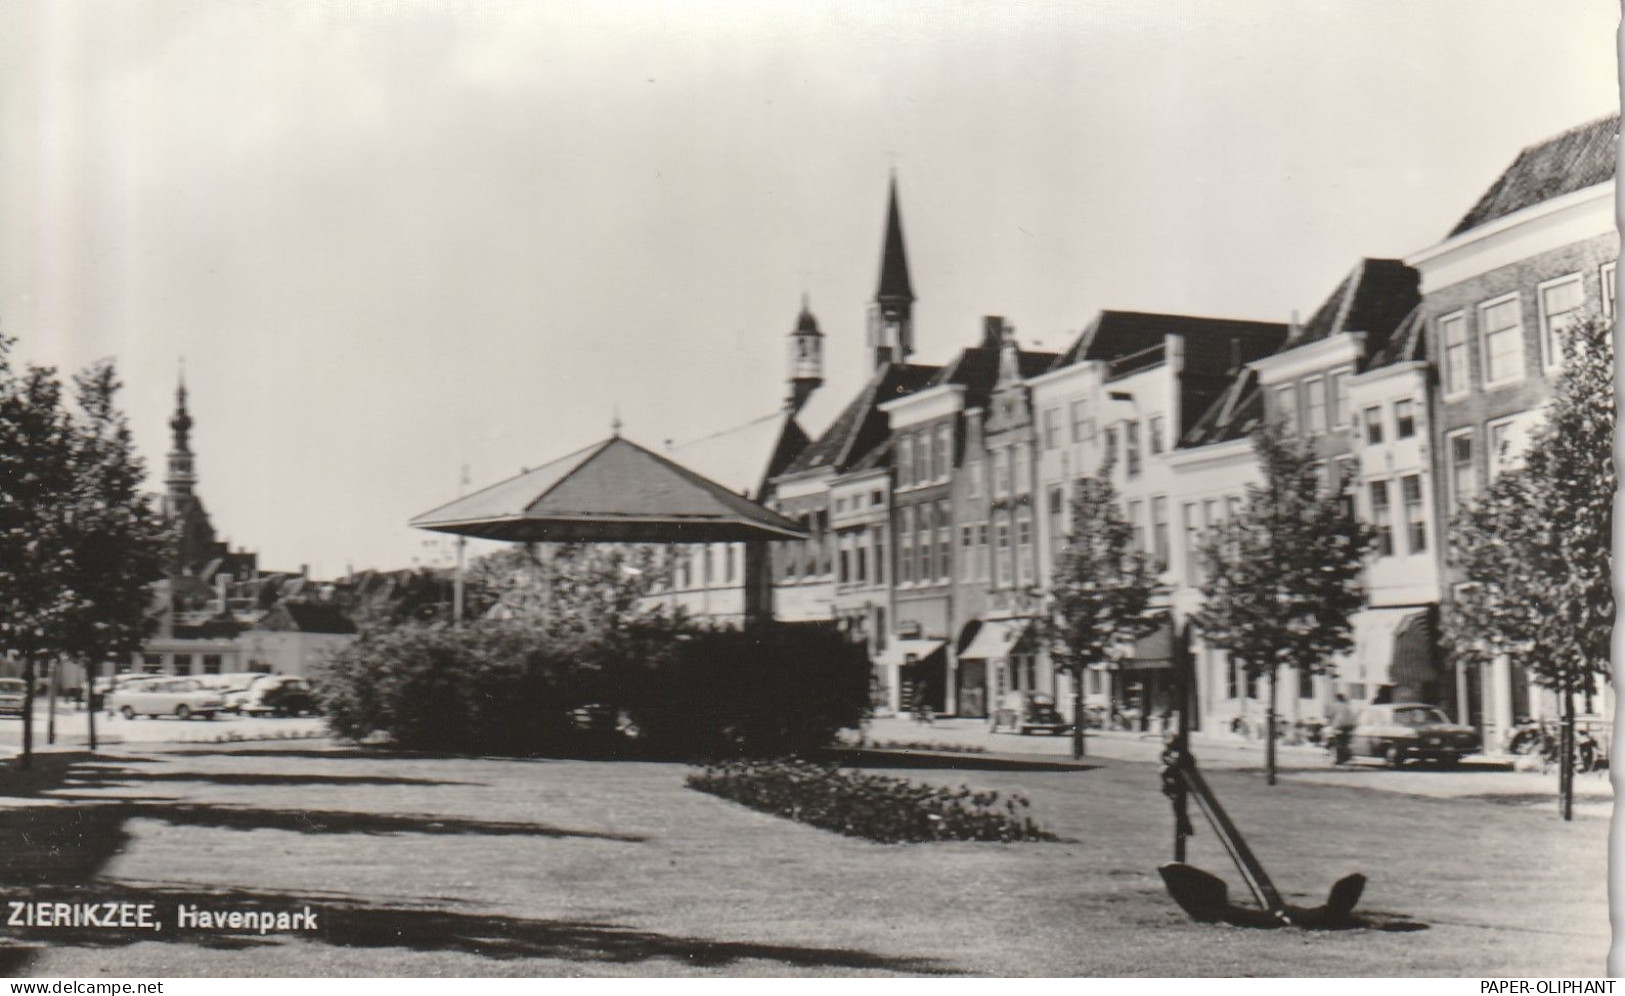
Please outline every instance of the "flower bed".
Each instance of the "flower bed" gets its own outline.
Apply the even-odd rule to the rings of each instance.
[[[843,834],[888,843],[952,840],[999,841],[1050,841],[1059,839],[1036,825],[1028,814],[1029,800],[1017,794],[1002,798],[994,791],[975,792],[963,785],[957,789],[917,784],[904,779],[861,773],[793,758],[770,760],[739,760],[711,764],[689,774],[687,786],[763,811]]]

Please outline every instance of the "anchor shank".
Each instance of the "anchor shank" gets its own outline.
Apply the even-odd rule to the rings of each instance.
[[[1288,921],[1286,905],[1265,870],[1196,767],[1194,760],[1187,751],[1178,760],[1174,768],[1187,789],[1196,799],[1235,863],[1239,871],[1261,905],[1272,915],[1284,922]]]

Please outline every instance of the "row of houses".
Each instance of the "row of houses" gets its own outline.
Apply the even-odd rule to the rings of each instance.
[[[1281,701],[1287,717],[1320,715],[1334,691],[1353,699],[1433,702],[1479,727],[1496,744],[1517,717],[1553,713],[1516,659],[1481,669],[1456,665],[1440,645],[1439,625],[1455,584],[1445,554],[1452,511],[1519,460],[1562,365],[1562,330],[1588,311],[1612,319],[1618,238],[1613,218],[1616,116],[1578,127],[1525,149],[1441,241],[1399,259],[1361,258],[1304,322],[1250,321],[1133,311],[1103,311],[1060,353],[1024,348],[1003,318],[986,315],[944,364],[917,363],[914,302],[895,179],[890,190],[878,286],[866,323],[870,377],[821,433],[808,434],[797,418],[822,383],[825,337],[806,303],[789,334],[790,389],[783,409],[745,426],[669,449],[675,458],[779,510],[808,529],[806,541],[679,547],[659,600],[723,622],[769,613],[781,620],[838,626],[871,649],[877,707],[896,710],[922,699],[939,712],[984,717],[1004,691],[1037,689],[1069,702],[1072,689],[1028,634],[1067,531],[1073,482],[1108,466],[1138,545],[1153,558],[1167,587],[1160,630],[1084,678],[1091,703],[1131,708],[1145,723],[1182,707],[1169,699],[1168,669],[1181,644],[1193,657],[1199,678],[1189,708],[1197,728],[1228,729],[1261,710],[1261,692],[1191,628],[1203,578],[1195,552],[1205,532],[1234,513],[1259,472],[1249,436],[1263,419],[1279,420],[1312,447],[1328,482],[1345,484],[1359,514],[1378,534],[1365,577],[1367,606],[1354,620],[1355,649],[1327,676],[1285,680]],[[1611,696],[1600,690],[1583,704],[1592,714],[1611,715]]]

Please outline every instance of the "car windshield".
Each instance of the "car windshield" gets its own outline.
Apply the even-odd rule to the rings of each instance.
[[[14,679],[0,679],[0,694],[23,694],[26,690],[26,684],[22,680]]]
[[[1424,706],[1415,706],[1394,709],[1394,720],[1398,725],[1415,726],[1449,722],[1448,720],[1438,709]]]

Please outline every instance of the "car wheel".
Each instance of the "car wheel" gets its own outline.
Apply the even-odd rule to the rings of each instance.
[[[177,706],[175,710],[175,717],[180,720],[188,720],[191,716],[191,710],[186,705],[182,704]]]
[[[205,712],[200,714],[203,719],[207,721],[212,721],[216,718],[216,714],[213,712]]]
[[[1437,760],[1438,766],[1442,769],[1452,769],[1458,766],[1460,759],[1458,755],[1442,755]]]
[[[1391,745],[1384,750],[1383,757],[1386,765],[1392,768],[1399,768],[1402,764],[1404,759],[1402,751],[1396,746]]]
[[[125,706],[120,709],[120,715],[126,720],[133,720],[135,717],[135,713],[132,707]]]

